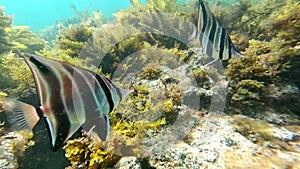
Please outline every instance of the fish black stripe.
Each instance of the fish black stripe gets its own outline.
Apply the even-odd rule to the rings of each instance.
[[[102,108],[99,106],[102,106],[101,101],[96,94],[98,89],[102,87],[100,87],[98,81],[95,77],[95,73],[79,68],[73,67],[74,72],[73,76],[74,80],[78,82],[76,86],[80,89],[81,97],[82,99],[85,104],[84,109],[85,111],[86,121],[93,118],[97,118],[104,112],[98,112],[99,108]]]
[[[109,81],[106,77],[102,77],[102,78],[104,82],[110,91],[112,88],[111,81]]]
[[[217,28],[217,26],[219,26],[216,22],[216,21],[213,16],[211,16],[212,26],[210,30],[209,36],[209,40],[212,42],[214,42],[215,32]]]
[[[68,135],[68,134],[71,124],[69,120],[68,116],[65,111],[62,95],[60,95],[62,86],[61,87],[58,79],[52,71],[48,72],[52,74],[53,74],[52,78],[46,79],[46,82],[53,82],[53,84],[60,85],[56,87],[53,85],[49,85],[50,87],[50,93],[49,93],[45,95],[50,95],[50,99],[49,103],[55,118],[56,124],[56,129],[57,133],[56,134],[56,138],[51,138],[56,140],[55,141],[55,146],[54,144],[51,150],[56,151],[62,147],[64,142]]]
[[[229,50],[230,47],[228,43],[229,42],[228,39],[229,37],[225,31],[224,47],[224,51],[223,55],[222,60],[225,60],[230,59],[231,56],[229,56],[229,52],[230,48]]]
[[[205,8],[205,4],[200,0],[199,3],[201,4],[199,4],[202,10],[202,16],[203,14],[202,19],[203,17],[202,32],[204,33],[207,23],[207,12]]]
[[[220,43],[221,39],[220,40],[221,36],[222,30],[220,26],[217,26],[216,32],[215,33],[214,42],[213,42],[215,45],[217,49],[216,48],[216,53],[215,56],[214,54],[215,58],[219,58],[220,47]]]
[[[228,46],[228,59],[230,59],[232,55],[232,51],[230,50],[232,50],[232,46],[233,46],[231,43],[231,41],[229,37],[228,36],[227,40],[228,45],[227,43]]]
[[[41,63],[33,57],[31,55],[29,60],[35,65],[36,65],[36,66],[40,71],[44,73],[49,72],[49,70],[45,65]]]
[[[78,83],[76,81],[78,77],[74,73],[75,69],[70,65],[60,62],[55,63],[57,64],[51,64],[53,65],[55,70],[57,70],[57,73],[60,78],[61,84],[61,93],[65,110],[71,124],[69,130],[68,135],[66,139],[67,139],[77,131],[82,123],[84,122],[86,118],[85,119],[86,106],[83,102],[82,97],[80,93],[80,91],[78,87]],[[82,82],[83,80],[79,81]]]
[[[52,142],[52,144],[54,140],[54,145],[52,145],[52,151],[56,151],[60,148],[61,148],[64,142],[67,137],[70,126],[70,122],[67,115],[64,110],[64,107],[62,97],[60,94],[61,92],[61,87],[59,82],[59,78],[53,73],[53,70],[47,66],[42,63],[32,56],[30,58],[30,62],[34,64],[37,68],[40,73],[36,74],[44,77],[45,81],[40,82],[40,85],[46,85],[43,83],[45,83],[49,86],[50,86],[48,91],[46,91],[45,95],[49,96],[49,107],[53,113],[54,119],[49,119],[53,117],[47,117],[46,115],[45,119],[47,126],[48,132],[50,136]],[[56,125],[57,126],[52,126],[50,127],[49,123],[55,121]],[[56,131],[56,135],[52,137],[53,133],[50,133],[54,130]],[[34,78],[37,80],[38,76]],[[41,99],[40,104],[44,104],[46,103],[41,103]],[[52,127],[56,128],[55,129],[51,128]],[[49,120],[51,121],[47,121],[47,119]]]
[[[205,53],[210,57],[217,59],[218,58],[222,60],[227,60],[234,56],[242,56],[237,49],[236,49],[231,40],[228,33],[226,31],[218,21],[210,10],[206,3],[202,0],[198,0],[198,20],[197,26],[198,30],[196,32],[198,33],[196,37],[200,40],[202,46],[203,52],[204,53]]]
[[[223,58],[224,44],[224,40],[226,35],[225,30],[223,27],[221,30],[220,44],[219,49],[220,47],[219,54],[219,59],[222,60]]]
[[[203,46],[204,50],[205,48],[205,52],[208,56],[212,56],[211,54],[212,48],[214,48],[213,44],[214,46],[214,44],[210,42],[209,37],[209,33],[212,25],[211,23],[211,19],[210,15],[208,15],[206,16],[210,18],[207,18],[207,23],[206,28],[204,33]]]
[[[29,67],[31,71],[34,78],[36,90],[37,91],[38,105],[41,106],[44,99],[45,100],[45,98],[43,98],[42,94],[43,92],[46,93],[45,90],[46,92],[46,86],[39,84],[42,82],[42,78],[38,76],[37,72],[39,71],[37,69],[34,65],[34,67],[30,64],[34,64],[30,61],[31,58],[25,55],[24,54],[24,58],[26,63]]]
[[[114,106],[114,102],[113,102],[111,93],[108,87],[107,85],[106,87],[106,85],[103,78],[99,75],[97,74],[95,74],[97,80],[101,86],[101,87],[103,90],[106,96],[107,100],[109,104],[110,111],[108,112],[111,112],[113,110]]]
[[[123,99],[122,96],[122,95],[119,89],[111,80],[106,78],[106,80],[108,80],[110,84],[111,84],[113,88],[115,88],[116,91],[121,101]]]
[[[56,116],[58,120],[59,118],[56,128],[57,126],[57,136],[55,142],[55,144],[52,149],[53,151],[57,151],[58,149],[62,148],[63,145],[66,139],[67,139],[71,124],[67,115],[66,112],[61,112],[63,113],[60,113]]]
[[[230,38],[229,39],[230,42],[229,42],[231,45],[231,47],[233,51],[232,52],[240,53],[239,52],[238,50],[235,46],[235,44],[234,46]]]
[[[215,31],[217,26],[216,24],[216,20],[214,20],[212,15],[210,15],[210,20],[211,26],[209,32],[207,47],[207,54],[208,56],[212,56],[213,50],[215,47],[214,41]],[[217,50],[216,48],[215,50]]]

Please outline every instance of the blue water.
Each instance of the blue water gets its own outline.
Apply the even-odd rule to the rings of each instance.
[[[130,0],[0,0],[0,6],[5,6],[5,13],[9,15],[14,15],[13,25],[25,25],[30,26],[30,30],[36,31],[55,24],[57,21],[68,18],[72,17],[75,13],[74,9],[70,6],[74,5],[80,11],[88,9],[93,10],[101,10],[106,17],[113,17],[112,14],[121,9],[127,9],[130,5]],[[140,2],[144,2],[147,0],[143,0]]]

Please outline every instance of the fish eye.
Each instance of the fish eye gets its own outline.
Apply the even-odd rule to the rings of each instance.
[[[39,69],[45,69],[45,66],[41,65],[40,64]]]

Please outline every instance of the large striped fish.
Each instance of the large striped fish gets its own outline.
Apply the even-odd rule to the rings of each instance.
[[[232,42],[227,32],[217,20],[208,7],[202,0],[199,0],[198,5],[198,10],[197,24],[193,34],[190,38],[191,39],[197,38],[199,39],[202,46],[203,53],[207,54],[210,57],[215,59],[216,60],[218,59],[223,60],[227,60],[233,57],[243,57],[235,47]]]
[[[45,120],[50,136],[52,150],[56,151],[81,127],[87,131],[91,130],[97,133],[102,140],[107,140],[109,129],[109,123],[108,114],[119,104],[122,99],[132,92],[132,90],[119,88],[113,82],[108,79],[88,70],[72,66],[63,62],[48,59],[43,57],[30,54],[23,54],[25,61],[30,68],[34,78],[39,102],[39,108],[16,100],[2,100],[2,106],[8,116],[8,120],[13,124],[13,129],[20,129],[27,128],[32,129],[41,118]]]

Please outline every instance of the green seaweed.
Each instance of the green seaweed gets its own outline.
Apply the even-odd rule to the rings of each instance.
[[[142,79],[150,80],[154,80],[159,78],[161,74],[161,69],[157,68],[154,67],[154,65],[150,65],[145,68],[143,70],[140,74],[139,77]]]
[[[263,140],[268,141],[269,141],[274,137],[271,131],[272,131],[270,124],[264,121],[257,120],[246,117],[235,117],[233,121],[231,122],[234,127],[244,136],[256,143],[261,144],[263,143]],[[254,135],[257,135],[255,138]]]
[[[243,90],[244,94],[247,91],[254,91],[253,87],[256,86],[256,94],[258,98],[254,99],[257,101],[246,105],[254,107],[255,103],[260,106],[262,102],[266,103],[272,99],[271,94],[275,91],[266,90],[262,90],[263,88],[267,88],[272,85],[279,86],[283,86],[289,84],[294,85],[300,82],[289,77],[293,76],[296,77],[295,73],[297,73],[297,65],[299,65],[298,59],[300,55],[298,51],[289,45],[285,45],[285,42],[280,40],[277,36],[272,41],[268,42],[267,41],[251,40],[248,47],[245,52],[247,58],[241,58],[231,59],[228,66],[225,71],[225,75],[226,74],[230,82],[229,95],[234,103],[237,103],[239,98],[243,102],[239,96]],[[290,61],[295,60],[294,63]],[[267,97],[260,97],[262,96],[269,96]]]
[[[249,106],[255,106],[264,105],[263,99],[266,97],[263,95],[265,91],[266,90],[263,82],[259,82],[255,80],[241,80],[236,86],[236,90],[238,91],[234,94],[233,95],[231,99],[234,103],[237,103],[241,105],[236,105],[242,107],[246,105]]]
[[[280,88],[287,85],[296,86],[300,84],[296,74],[299,74],[299,60],[300,52],[298,48],[299,44],[299,38],[300,16],[298,11],[300,7],[299,3],[293,0],[283,1],[270,1],[266,0],[258,3],[249,4],[247,9],[243,16],[246,21],[242,19],[239,24],[244,25],[239,30],[246,32],[248,41],[244,52],[241,52],[247,57],[243,58],[235,58],[230,60],[229,64],[225,70],[225,74],[230,82],[229,85],[228,99],[233,105],[228,105],[233,108],[235,104],[245,105],[243,109],[245,113],[252,110],[257,105],[268,104],[265,106],[277,107],[278,102],[281,98],[273,95],[271,90],[264,90],[272,86],[275,88]],[[289,109],[295,110],[294,105],[282,100],[281,105],[288,105]],[[292,99],[295,97],[292,91],[285,96]],[[259,16],[258,15],[263,13],[263,15]],[[282,91],[275,91],[280,93]],[[247,98],[251,100],[246,101]]]
[[[207,70],[206,72],[203,68],[199,67],[199,68],[192,70],[192,73],[195,78],[196,81],[199,87],[203,87],[207,85],[209,81],[209,76],[207,72]]]
[[[270,41],[273,37],[278,36],[279,31],[283,36],[286,35],[287,39],[291,39],[295,44],[299,39],[299,4],[297,0],[267,0],[257,1],[237,0],[233,3],[229,3],[225,1],[215,1],[214,3],[210,3],[210,7],[216,17],[222,24],[231,35],[234,44],[237,44],[238,49],[243,50],[248,47],[248,41],[251,39]]]
[[[146,85],[138,85],[134,87],[134,91],[130,97],[132,99],[131,103],[133,104],[135,109],[142,112],[144,111],[148,111],[151,107],[151,101],[149,100],[149,96],[150,90],[148,86]]]
[[[118,120],[112,127],[112,132],[109,141],[106,143],[92,137],[85,135],[79,139],[69,140],[64,148],[66,152],[65,151],[65,155],[70,161],[72,166],[70,168],[84,167],[93,168],[107,168],[115,165],[122,156],[131,155],[139,157],[140,150],[142,147],[140,144],[141,138],[145,137],[149,129],[155,131],[162,127],[166,122],[164,119],[153,122],[141,121],[131,122],[124,120]],[[109,116],[113,118],[112,114]]]
[[[117,162],[120,158],[121,157],[115,154],[114,154],[108,150],[103,149],[103,147],[98,143],[92,140],[89,136],[85,135],[79,139],[69,140],[64,148],[66,153],[65,154],[66,158],[70,159],[71,166],[67,168],[75,168],[82,167],[94,169],[101,168],[106,168],[111,166]]]
[[[101,51],[98,53],[103,53],[101,47],[105,49],[107,45],[98,38],[107,39],[112,39],[117,42],[107,54],[102,61],[101,64],[102,69],[108,73],[114,72],[116,66],[121,62],[129,55],[137,51],[153,47],[169,49],[171,53],[178,55],[184,59],[187,55],[186,51],[187,46],[178,40],[164,35],[164,31],[172,32],[172,36],[176,37],[186,37],[180,34],[187,34],[189,31],[179,31],[185,26],[187,26],[175,17],[189,18],[189,10],[184,10],[186,6],[181,3],[174,0],[167,0],[161,1],[153,0],[149,0],[147,4],[143,4],[136,0],[131,2],[133,6],[129,9],[123,10],[115,14],[119,23],[123,25],[118,24],[112,25],[110,30],[106,34],[105,30],[100,33],[103,33],[94,38],[94,47],[98,49],[92,51]],[[171,18],[162,20],[160,12],[167,12],[170,14],[176,14]],[[168,27],[166,31],[165,25],[174,25],[174,21],[178,27]],[[135,32],[141,32],[149,32],[150,33],[139,34],[135,34]],[[145,16],[145,13],[151,14],[151,17]],[[130,38],[126,37],[126,35],[132,35]],[[178,20],[179,23],[175,22]]]
[[[160,119],[158,120],[153,122],[145,121],[147,120],[135,121],[120,120],[113,126],[113,130],[119,134],[126,136],[131,138],[138,137],[142,138],[146,136],[147,130],[151,130],[156,131],[160,128],[166,124],[166,123],[165,119]]]
[[[184,2],[179,2],[176,0],[147,0],[146,4],[141,3],[139,0],[130,0],[132,7],[126,10],[121,11],[114,14],[118,19],[119,21],[123,21],[127,19],[132,17],[133,14],[137,14],[141,12],[164,12],[173,13],[177,15],[177,16],[182,15],[183,15],[187,17],[190,15],[186,15],[192,10],[189,10],[191,5],[190,4],[191,2],[186,3]],[[141,16],[136,15],[136,19],[137,18]]]
[[[8,94],[0,90],[0,98],[7,97],[8,95]]]
[[[12,22],[12,16],[8,16],[4,14],[4,7],[0,7],[0,45],[0,54],[4,53],[9,51],[11,46],[11,42],[9,40],[8,33],[6,31],[7,28],[9,28]]]
[[[34,33],[31,31],[30,31],[28,26],[11,26],[11,27],[6,29],[6,33],[7,32],[9,36],[9,40],[12,44],[11,50],[18,50],[30,53],[34,53],[35,51],[39,51],[43,49],[46,45],[45,41],[43,40]]]
[[[23,91],[29,88],[34,87],[34,83],[31,72],[30,71],[28,67],[25,63],[23,59],[18,57],[13,53],[9,53],[1,58],[0,57],[1,61],[0,69],[2,73],[1,74],[2,78],[0,79],[1,83],[0,84],[0,88],[5,92],[10,95],[17,95],[21,93]]]
[[[170,84],[168,85],[165,81],[161,79],[164,86],[164,93],[166,97],[168,103],[171,99],[172,103],[172,105],[176,106],[180,106],[181,105],[181,101],[182,91],[179,86],[175,83]]]
[[[182,100],[181,95],[182,97],[182,92],[180,88],[175,84],[173,84],[167,85],[163,80],[164,88],[165,86],[164,90],[166,98],[166,99],[163,103],[162,108],[163,106],[163,112],[162,117],[164,117],[165,118],[168,125],[170,125],[174,123],[178,116],[178,112],[177,107],[181,105]]]
[[[84,46],[86,41],[91,37],[92,33],[92,32],[89,28],[82,24],[77,24],[79,25],[72,25],[67,28],[67,30],[61,30],[61,31],[57,38],[57,45],[60,50],[68,55],[72,57],[78,57],[79,54],[81,50]]]
[[[32,87],[33,81],[30,72],[25,63],[22,59],[17,57],[17,56],[14,52],[22,51],[32,53],[36,51],[42,50],[46,45],[45,41],[40,38],[34,33],[28,29],[28,26],[11,26],[12,18],[11,16],[5,16],[3,13],[3,8],[0,8],[0,43],[1,41],[0,50],[0,68],[1,72],[0,79],[0,89],[6,93],[10,95],[11,94],[18,94],[28,88]]]

